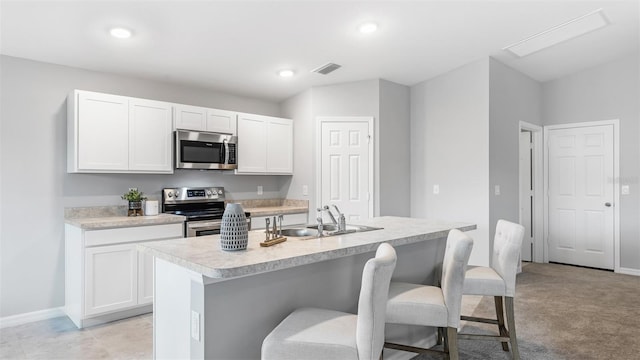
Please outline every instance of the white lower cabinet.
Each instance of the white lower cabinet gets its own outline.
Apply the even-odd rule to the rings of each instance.
[[[183,223],[177,223],[98,230],[86,230],[69,224],[65,224],[65,311],[71,320],[80,328],[152,311],[153,295],[153,256],[137,251],[137,244],[149,241],[183,237]]]

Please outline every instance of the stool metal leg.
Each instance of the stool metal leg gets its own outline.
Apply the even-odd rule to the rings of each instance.
[[[507,318],[508,327],[508,331],[511,345],[513,358],[515,360],[519,360],[520,358],[518,346],[517,341],[515,324],[514,309],[514,297],[505,297]]]
[[[507,337],[509,336],[506,328],[505,327],[504,315],[503,298],[500,296],[495,296],[494,299],[497,318],[498,323],[498,327],[500,336]],[[501,343],[504,351],[509,351],[509,347],[507,341]]]

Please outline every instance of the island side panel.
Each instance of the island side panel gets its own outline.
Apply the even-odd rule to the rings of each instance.
[[[362,270],[366,261],[376,254],[370,253],[336,259],[282,270],[202,285],[204,289],[204,309],[203,328],[204,357],[208,359],[259,359],[262,341],[271,330],[290,313],[298,307],[317,307],[356,313]],[[444,252],[445,238],[396,247],[398,261],[394,276],[394,280],[429,284],[433,284],[436,266],[441,263]],[[424,328],[417,329],[395,325],[392,328],[394,338],[405,334],[415,341],[413,345],[431,345],[435,343],[432,329]],[[385,358],[397,358],[389,352],[385,351]],[[192,352],[192,358],[199,358],[199,354]],[[196,290],[190,292],[195,296]]]

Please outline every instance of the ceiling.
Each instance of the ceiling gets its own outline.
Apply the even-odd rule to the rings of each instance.
[[[2,1],[0,5],[1,54],[81,68],[205,88],[278,102],[313,86],[379,78],[410,86],[475,60],[491,56],[539,81],[547,81],[606,62],[639,50],[639,1],[521,1],[394,1],[380,2],[330,1],[87,1]],[[590,12],[601,7],[612,25],[519,59],[501,48]],[[113,25],[133,28],[134,36],[127,40],[114,39],[108,32]],[[327,62],[339,63],[343,67],[328,75],[314,74],[309,71]],[[370,19],[379,25],[378,31],[368,35],[359,34],[357,26]],[[297,74],[290,78],[281,78],[276,73],[283,68],[293,68]]]

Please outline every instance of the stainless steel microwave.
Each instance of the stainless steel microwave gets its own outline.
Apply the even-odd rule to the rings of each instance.
[[[232,135],[227,134],[195,131],[177,130],[175,133],[175,165],[176,169],[237,169],[237,137]]]

